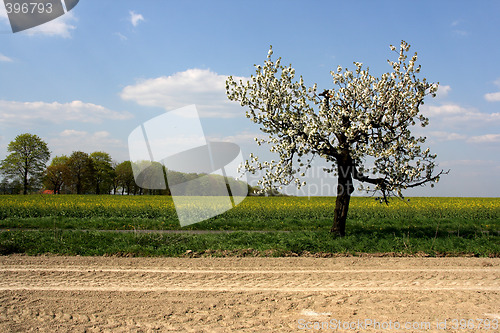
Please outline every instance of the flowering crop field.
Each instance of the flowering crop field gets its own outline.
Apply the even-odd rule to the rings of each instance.
[[[328,233],[333,220],[335,197],[248,197],[234,209],[200,223],[181,228],[178,221],[172,199],[166,196],[50,195],[0,196],[0,240],[12,244],[31,238],[31,247],[41,237],[52,238],[51,243],[58,239],[65,244],[75,243],[66,239],[79,235],[80,239],[104,237],[108,240],[97,241],[97,248],[107,242],[117,244],[131,235],[110,233],[105,230],[209,230],[236,231],[230,234],[146,234],[129,239],[124,247],[133,252],[144,254],[144,248],[156,244],[145,253],[157,254],[166,241],[170,248],[159,253],[178,256],[184,250],[197,249],[202,252],[209,249],[251,249],[288,251],[365,252],[443,253],[493,255],[500,256],[500,198],[412,198],[408,201],[393,199],[389,205],[381,204],[372,198],[352,197],[347,224],[347,237],[335,240]],[[126,251],[122,248],[104,248],[92,254]],[[80,250],[67,250],[71,253],[89,254],[80,248]],[[270,231],[265,234],[257,234],[251,231]],[[57,248],[39,251],[57,252]],[[139,238],[144,238],[140,246],[136,244]],[[21,240],[14,241],[15,237],[25,237]]]
[[[52,217],[77,218],[82,219],[82,227],[85,223],[85,219],[99,218],[140,219],[151,219],[150,226],[161,227],[154,222],[167,222],[170,228],[180,228],[172,199],[166,196],[52,195],[8,196],[0,196],[0,221],[31,218]],[[221,228],[221,221],[229,222],[223,225],[233,231],[243,226],[252,229],[267,230],[314,229],[332,221],[336,198],[328,197],[248,197],[237,207],[204,223],[190,226],[190,228],[203,229],[211,225]],[[372,198],[353,197],[350,205],[349,220],[370,222],[379,219],[389,219],[409,223],[422,219],[432,219],[437,221],[443,219],[469,221],[473,223],[479,221],[492,222],[484,228],[497,227],[500,220],[500,198],[412,198],[408,201],[394,199],[389,205],[381,204]],[[2,227],[8,226],[3,222]]]

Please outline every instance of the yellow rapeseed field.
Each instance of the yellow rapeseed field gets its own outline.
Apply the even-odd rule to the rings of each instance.
[[[171,197],[165,196],[151,196],[147,195],[137,196],[103,195],[2,195],[0,199],[0,219],[16,217],[23,218],[28,217],[61,216],[87,218],[94,217],[131,217],[150,218],[175,216],[175,208]],[[353,197],[350,204],[349,217],[358,219],[373,218],[405,218],[419,216],[430,218],[493,219],[500,219],[500,198],[438,198],[426,197],[412,198],[408,201],[393,199],[389,205],[382,204],[372,198]],[[327,218],[332,217],[335,206],[335,197],[247,197],[240,205],[224,214],[229,217],[252,218],[280,217],[287,218]]]

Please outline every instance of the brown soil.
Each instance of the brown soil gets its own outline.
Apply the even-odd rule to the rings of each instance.
[[[447,331],[471,332],[476,331],[492,332],[500,329],[481,330],[477,325],[498,322],[500,318],[500,259],[491,258],[233,258],[124,258],[47,256],[35,257],[15,255],[0,257],[0,332],[22,332],[31,331],[54,332],[253,332],[292,332],[303,331],[324,332],[395,331],[402,332],[423,331],[418,329],[395,329],[396,321],[400,325],[430,322],[431,331],[442,332],[436,325],[447,319]],[[475,320],[474,329],[453,329],[453,319]],[[378,321],[380,325],[392,325],[393,330],[367,326],[369,320]],[[350,324],[352,329],[334,329],[339,322]]]

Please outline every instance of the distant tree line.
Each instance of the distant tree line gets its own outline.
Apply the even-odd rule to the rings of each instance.
[[[144,194],[157,195],[171,195],[170,189],[167,182],[165,189],[158,190],[144,189],[136,184],[131,161],[125,161],[118,163],[114,161],[108,153],[97,151],[89,154],[81,151],[75,151],[68,155],[55,156],[47,167],[50,156],[50,152],[46,143],[36,135],[26,133],[18,136],[7,146],[8,156],[0,162],[0,174],[4,177],[0,183],[0,194],[20,194],[37,193],[43,191],[56,194],[107,194],[140,195]],[[227,179],[223,182],[218,181],[222,176],[213,174],[207,175],[190,174],[168,170],[161,164],[154,161],[151,169],[162,168],[164,176],[168,175],[171,185],[183,183],[198,179],[196,185],[203,189],[202,193],[209,195],[220,193],[220,184],[235,186],[248,187],[249,194],[255,193],[257,189],[251,187],[246,183],[232,179]]]

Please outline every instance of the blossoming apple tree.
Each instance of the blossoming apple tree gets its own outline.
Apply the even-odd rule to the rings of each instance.
[[[280,58],[272,61],[272,46],[263,66],[255,65],[256,71],[248,81],[236,81],[230,76],[226,82],[227,97],[247,108],[246,116],[255,123],[259,124],[268,137],[264,139],[255,139],[259,145],[266,143],[271,146],[270,150],[280,156],[277,161],[259,161],[258,156],[252,155],[242,166],[243,170],[254,173],[260,169],[265,173],[258,183],[264,190],[295,183],[299,189],[305,185],[304,176],[314,157],[318,156],[326,160],[325,172],[334,172],[338,179],[336,205],[331,233],[344,236],[350,197],[354,190],[354,179],[358,182],[361,190],[381,194],[381,201],[387,203],[390,196],[403,197],[402,190],[409,188],[437,182],[444,171],[436,172],[435,154],[431,154],[429,148],[421,148],[426,138],[413,136],[410,129],[418,123],[424,128],[430,121],[419,111],[426,95],[435,96],[439,85],[418,77],[422,66],[416,65],[417,53],[408,59],[409,44],[402,40],[398,51],[393,45],[389,46],[397,55],[397,61],[388,61],[393,70],[378,77],[369,74],[369,68],[364,68],[362,63],[355,62],[353,71],[339,67],[331,72],[334,87],[318,93],[317,85],[307,88],[302,77],[295,81],[295,70],[290,66],[283,66]]]

